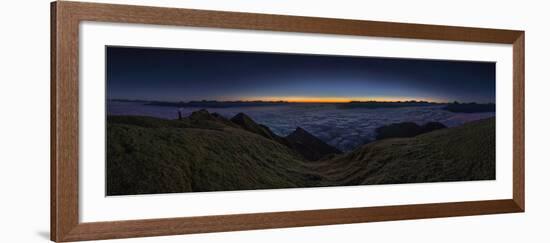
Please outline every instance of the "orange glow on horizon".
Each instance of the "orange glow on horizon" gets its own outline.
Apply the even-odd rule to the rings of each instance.
[[[249,98],[237,99],[243,101],[262,101],[275,102],[279,101],[293,103],[348,103],[353,101],[364,102],[370,101],[379,102],[402,102],[414,100],[418,101],[437,102],[447,102],[441,100],[425,98],[411,97],[247,97]]]

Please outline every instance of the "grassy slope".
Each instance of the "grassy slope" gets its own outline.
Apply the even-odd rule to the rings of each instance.
[[[383,184],[476,180],[486,180],[495,178],[495,119],[491,118],[466,124],[459,127],[439,130],[409,138],[399,138],[387,139],[368,144],[348,154],[331,159],[317,165],[316,171],[321,171],[331,184],[338,185]]]
[[[409,138],[388,139],[368,144],[352,152],[326,160],[314,162],[307,162],[298,154],[282,144],[243,129],[237,125],[225,120],[205,114],[198,114],[194,120],[192,116],[181,121],[174,121],[145,117],[110,117],[108,121],[107,178],[109,195],[160,193],[197,191],[216,191],[345,185],[403,183],[443,181],[495,179],[495,119],[490,119],[470,123],[460,127],[440,130]]]
[[[300,157],[283,145],[258,135],[213,121],[172,121],[143,117],[112,117],[108,123],[107,175],[108,179],[108,195],[159,193],[197,191],[239,190],[269,188],[303,187],[315,185],[319,176],[305,169]]]

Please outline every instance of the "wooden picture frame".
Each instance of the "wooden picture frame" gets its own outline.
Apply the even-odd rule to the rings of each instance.
[[[338,224],[458,216],[524,212],[525,208],[524,181],[524,66],[525,40],[523,31],[382,22],[229,12],[104,4],[60,1],[51,3],[51,240],[59,242],[198,233]],[[364,36],[509,44],[513,44],[513,199],[497,200],[353,208],[210,216],[86,223],[79,223],[79,164],[79,23],[83,21],[90,21],[221,28]]]

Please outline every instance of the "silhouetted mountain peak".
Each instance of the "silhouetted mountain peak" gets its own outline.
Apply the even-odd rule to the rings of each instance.
[[[304,129],[300,127],[298,127],[289,135],[287,136],[294,136],[307,137],[316,139],[319,139]]]
[[[318,160],[329,155],[342,153],[339,150],[327,144],[304,129],[298,126],[294,131],[285,138],[291,148],[298,152],[305,158],[312,161]]]
[[[188,117],[190,121],[195,123],[196,124],[200,124],[213,127],[218,127],[213,124],[222,124],[227,126],[236,127],[238,127],[236,125],[224,117],[217,113],[209,113],[206,109],[202,109],[194,112]],[[208,124],[209,122],[209,125],[205,125]]]
[[[298,134],[303,133],[311,135],[311,134],[304,129],[300,127],[297,127],[293,133],[297,133]]]
[[[250,117],[247,115],[243,113],[239,113],[232,118],[231,117],[231,122],[250,132],[257,134],[269,139],[275,140],[279,142],[280,138],[276,135],[267,127],[257,123]]]
[[[206,109],[202,109],[197,111],[192,112],[192,113],[189,117],[190,119],[199,120],[210,120],[214,118]]]
[[[240,125],[243,124],[256,124],[252,118],[251,118],[247,115],[241,112],[242,113],[239,113],[232,118],[231,117],[231,121]]]
[[[342,153],[339,150],[327,144],[304,129],[298,126],[289,136],[283,138],[275,134],[266,126],[257,123],[249,116],[243,113],[238,113],[228,121],[226,119],[215,113],[209,113],[206,109],[202,109],[194,112],[190,115],[190,120],[201,121],[221,121],[230,123],[232,126],[236,126],[247,131],[277,142],[290,148],[308,160],[313,161],[330,155]]]

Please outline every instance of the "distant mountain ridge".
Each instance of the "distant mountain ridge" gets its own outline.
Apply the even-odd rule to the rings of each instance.
[[[332,104],[344,109],[355,108],[366,108],[370,109],[383,108],[398,108],[405,107],[426,106],[441,105],[445,103],[440,103],[424,101],[417,101],[413,100],[409,101],[361,101],[339,102],[294,102],[279,100],[281,101],[265,101],[261,100],[251,101],[229,101],[207,100],[203,100],[201,101],[145,101],[139,101],[147,103],[144,105],[155,106],[173,107],[184,108],[219,108],[242,107],[269,106],[291,105],[304,104]],[[133,102],[130,100],[126,100],[114,99],[111,101],[128,102]]]
[[[175,102],[165,101],[150,101],[146,103],[146,105],[157,106],[162,106],[184,108],[182,107],[191,108],[217,108],[240,107],[265,106],[289,104],[289,102],[281,101],[218,101],[214,100],[210,101],[205,100],[203,101]]]
[[[191,101],[163,101],[143,100],[121,99],[110,99],[107,101],[120,102],[137,102],[142,103],[147,106],[174,107],[179,108],[221,108],[244,107],[253,107],[276,106],[289,105],[312,104],[328,104],[335,105],[341,109],[351,109],[358,108],[371,109],[416,107],[435,106],[441,106],[441,109],[452,112],[463,113],[495,112],[497,106],[493,103],[464,103],[454,102],[450,103],[444,102],[434,102],[410,100],[411,101],[364,101],[334,102],[335,103],[327,102],[301,102],[277,101],[265,101],[261,100],[251,101],[221,101],[213,100]]]
[[[430,102],[424,101],[418,101],[412,100],[410,101],[353,101],[346,103],[339,104],[340,108],[348,109],[357,108],[376,109],[383,108],[398,108],[409,107],[428,106],[441,105],[441,103]]]

